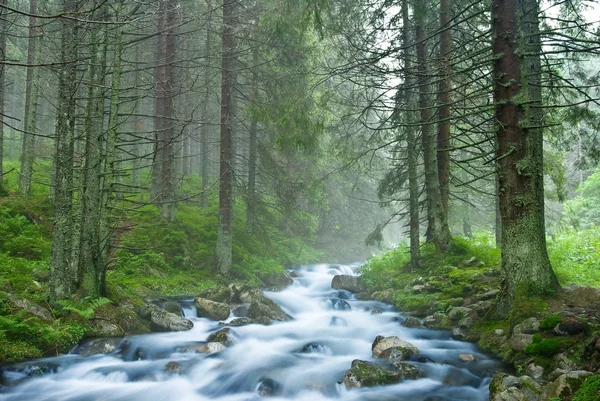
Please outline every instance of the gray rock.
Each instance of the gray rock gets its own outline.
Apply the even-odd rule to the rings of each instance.
[[[568,371],[577,370],[574,368],[576,368],[575,364],[571,361],[565,353],[560,353],[555,355],[553,359],[554,359],[556,367],[560,369],[562,369]]]
[[[334,289],[342,289],[356,293],[367,292],[367,287],[362,278],[358,276],[344,275],[337,275],[333,277],[331,287]]]
[[[163,370],[170,373],[180,373],[181,369],[181,364],[180,366],[179,362],[173,361],[169,361],[165,366]]]
[[[490,401],[529,401],[523,393],[518,389],[512,386],[511,388],[496,394],[492,397],[490,395]]]
[[[464,341],[468,339],[468,335],[463,328],[457,327],[452,330],[452,338],[457,340]]]
[[[540,326],[540,321],[533,317],[531,317],[516,325],[513,329],[513,334],[534,334],[539,332]]]
[[[189,320],[175,314],[156,308],[151,312],[150,316],[151,326],[151,330],[157,332],[179,331],[183,331],[190,330],[193,326],[193,322]]]
[[[587,377],[593,375],[593,373],[586,371],[573,371],[559,376],[554,382],[550,384],[546,390],[545,394],[546,400],[555,397],[562,400],[565,399],[569,399],[576,393]]]
[[[398,383],[406,379],[415,379],[422,376],[422,372],[417,368],[411,365],[401,362],[392,367],[384,366],[371,362],[359,360],[354,360],[350,369],[345,372],[343,382],[349,388],[357,388],[391,384]]]
[[[432,315],[428,316],[424,319],[423,323],[425,327],[434,328],[439,328],[444,327],[446,322],[448,322],[448,319],[446,315],[440,312],[437,312]]]
[[[182,309],[181,305],[177,302],[173,301],[168,301],[163,305],[163,309],[169,312],[180,315],[182,314]]]
[[[475,302],[482,301],[486,301],[495,299],[500,294],[500,290],[496,289],[494,289],[481,294],[479,294],[474,297]]]
[[[9,293],[3,293],[17,308],[24,309],[28,313],[46,321],[51,321],[55,319],[52,314],[49,310],[26,299],[21,299],[14,295]]]
[[[407,360],[412,357],[415,353],[413,348],[402,347],[400,346],[396,346],[383,350],[377,358],[393,362],[401,362]]]
[[[208,343],[197,344],[193,344],[187,345],[178,349],[179,352],[193,352],[203,354],[210,354],[222,351],[226,349],[225,345],[219,342],[206,342]]]
[[[115,324],[105,320],[99,319],[94,319],[89,323],[92,328],[92,332],[94,336],[103,337],[120,337],[124,335],[124,334],[120,327]]]
[[[543,378],[544,372],[544,368],[534,363],[530,363],[530,364],[526,366],[526,372],[527,372],[529,376],[535,380],[540,380]]]
[[[457,321],[467,316],[469,316],[473,313],[472,309],[465,307],[454,307],[449,310],[448,314],[448,318],[453,321]]]
[[[512,350],[517,351],[524,351],[527,346],[532,343],[533,339],[533,335],[527,334],[513,334],[508,341],[508,345]]]
[[[116,338],[100,338],[92,340],[81,345],[76,348],[74,352],[82,356],[86,357],[99,354],[109,354],[118,350],[121,344],[124,340],[121,338]]]
[[[463,362],[471,362],[475,361],[475,356],[471,354],[459,354],[459,360],[461,360]]]
[[[402,322],[402,326],[410,328],[417,328],[422,326],[420,325],[422,325],[420,320],[414,317],[410,316],[409,316]]]
[[[560,376],[564,374],[568,373],[568,371],[563,369],[557,368],[551,372],[548,376],[548,380],[553,382],[554,381]]]
[[[277,396],[281,394],[281,385],[276,381],[269,378],[266,378],[261,380],[257,388],[257,392],[259,396],[264,397],[272,397]]]
[[[232,346],[235,341],[236,334],[232,329],[228,328],[223,328],[209,335],[206,341],[209,343],[214,342],[220,343],[226,346]]]
[[[226,304],[217,302],[202,298],[196,298],[194,302],[197,309],[197,317],[203,317],[208,318],[214,320],[224,320],[228,318],[230,313],[230,307]]]
[[[457,323],[459,328],[468,329],[474,326],[475,322],[473,317],[469,316],[465,316]]]
[[[399,338],[395,336],[385,337],[381,336],[377,336],[372,345],[372,357],[379,358],[382,353],[386,350],[391,348],[404,349],[403,353],[411,353],[411,355],[419,353],[419,349],[412,344]]]
[[[257,294],[252,297],[248,311],[248,317],[256,319],[261,317],[265,317],[272,320],[279,321],[287,321],[292,320],[292,317],[283,311],[279,305],[272,300],[268,298],[261,293],[260,295]]]
[[[282,289],[292,284],[293,280],[289,273],[285,270],[281,270],[281,271],[274,273],[260,275],[259,277],[264,284],[267,288],[278,289]]]

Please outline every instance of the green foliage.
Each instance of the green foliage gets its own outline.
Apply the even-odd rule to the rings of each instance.
[[[103,305],[113,302],[109,299],[101,297],[99,298],[92,298],[86,297],[77,301],[71,300],[60,300],[56,303],[61,306],[63,310],[70,311],[75,313],[85,319],[90,319],[94,316],[95,310]]]
[[[600,227],[596,227],[581,231],[569,230],[554,237],[549,243],[549,255],[551,263],[561,285],[566,285],[573,284],[600,287],[600,276],[598,273],[598,266],[600,266]]]
[[[47,237],[47,232],[44,226],[39,226],[31,215],[21,214],[10,208],[0,204],[0,232],[2,232],[0,239],[0,252],[7,253],[11,256],[20,257],[31,260],[40,259],[48,256],[50,252],[50,243]]]
[[[566,218],[572,227],[576,229],[582,228],[585,229],[593,228],[600,225],[600,171],[596,171],[585,180],[577,189],[577,196],[573,199],[565,202],[564,206],[565,210],[564,213]]]
[[[559,316],[550,316],[546,318],[540,323],[540,329],[543,330],[552,330],[558,324],[562,322],[563,318]]]
[[[8,362],[21,360],[27,358],[55,355],[66,352],[75,345],[83,336],[87,328],[77,323],[65,322],[58,320],[51,322],[45,322],[35,318],[24,318],[19,315],[12,315],[8,316],[0,316],[0,339],[4,345],[0,351],[0,360]]]
[[[600,401],[600,375],[595,375],[587,378],[583,384],[574,396],[573,401]]]
[[[528,353],[532,355],[550,356],[554,355],[558,353],[562,350],[562,344],[560,340],[552,338],[547,339],[542,339],[538,342],[534,342],[528,345],[525,350]]]

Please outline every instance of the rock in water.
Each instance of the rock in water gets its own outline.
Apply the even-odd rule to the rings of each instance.
[[[194,302],[197,309],[197,313],[198,317],[203,317],[208,318],[214,320],[224,320],[228,318],[230,313],[230,309],[228,305],[223,303],[212,301],[208,299],[200,298],[196,298]]]
[[[258,386],[257,391],[259,396],[264,397],[271,397],[279,395],[281,392],[281,385],[274,380],[267,378],[261,380]]]
[[[367,288],[362,278],[358,276],[344,275],[336,275],[332,280],[332,288],[337,290],[341,289],[349,291],[356,293],[366,292]]]
[[[292,284],[293,280],[287,271],[283,270],[275,273],[268,274],[264,274],[259,277],[264,284],[267,288],[282,289]]]
[[[385,337],[381,336],[377,336],[372,345],[372,354],[374,358],[379,358],[383,351],[391,348],[395,348],[400,351],[411,355],[419,353],[419,349],[412,344],[406,341],[402,340],[395,336]]]
[[[209,343],[214,342],[223,344],[225,346],[229,346],[233,345],[234,341],[235,333],[232,329],[228,328],[223,328],[209,335],[206,341]]]
[[[175,314],[163,310],[155,309],[150,313],[151,327],[152,331],[158,332],[179,331],[183,331],[190,330],[193,326],[193,322]]]
[[[268,298],[261,294],[261,296],[254,296],[248,310],[248,317],[256,319],[256,318],[265,317],[277,321],[287,321],[292,320],[292,317],[283,311],[279,305],[272,300]]]
[[[354,360],[350,369],[345,372],[343,383],[350,388],[357,388],[391,384],[398,383],[406,379],[415,379],[422,376],[422,372],[417,368],[409,364],[400,362],[391,367],[384,366],[371,362],[359,360]]]

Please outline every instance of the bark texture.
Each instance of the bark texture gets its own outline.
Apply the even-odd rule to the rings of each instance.
[[[35,15],[37,14],[37,0],[30,0],[29,34],[28,43],[28,64],[31,66],[27,68],[25,101],[23,145],[21,156],[21,166],[19,178],[19,193],[23,196],[28,196],[30,192],[33,168],[33,164],[35,156],[35,136],[37,116],[39,79],[39,68],[30,67],[39,61],[38,55],[39,53],[39,37],[37,23]]]
[[[494,99],[496,107],[497,131],[498,184],[499,204],[502,226],[502,296],[497,311],[499,315],[506,316],[513,310],[521,296],[529,296],[534,293],[541,294],[559,287],[549,261],[546,248],[544,213],[543,164],[543,129],[544,121],[541,105],[541,64],[540,59],[541,47],[538,20],[538,5],[536,0],[493,0],[492,7],[494,69]]]
[[[222,48],[221,117],[220,152],[220,177],[219,200],[219,220],[217,240],[217,261],[218,269],[222,274],[229,275],[232,267],[232,211],[233,197],[232,144],[232,94],[234,75],[234,34],[233,29],[235,0],[224,0],[223,7]]]
[[[419,96],[419,102],[424,160],[427,207],[428,234],[435,247],[437,252],[443,252],[449,249],[451,239],[445,211],[442,204],[437,162],[437,139],[432,135],[431,108],[429,100],[429,86],[425,27],[426,4],[419,0],[414,3],[417,61]]]
[[[72,235],[71,215],[72,209],[73,177],[73,162],[75,119],[75,101],[77,93],[77,75],[76,63],[78,52],[77,22],[72,19],[62,19],[61,69],[59,76],[59,87],[58,112],[56,131],[55,177],[54,200],[54,225],[52,235],[52,243],[50,289],[50,296],[52,300],[68,298],[73,294],[76,274],[72,269],[71,261]],[[63,0],[63,10],[65,14],[72,14],[77,12],[77,0]]]

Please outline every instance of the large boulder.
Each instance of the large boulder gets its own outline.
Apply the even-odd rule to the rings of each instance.
[[[276,321],[287,321],[292,320],[292,317],[283,311],[279,305],[272,300],[261,294],[261,296],[255,296],[250,304],[248,311],[248,317],[253,319],[257,319],[263,317]]]
[[[513,334],[508,341],[509,348],[515,351],[524,351],[527,347],[527,346],[533,342],[533,335],[529,334]]]
[[[402,360],[406,359],[411,356],[419,353],[419,349],[414,345],[395,336],[385,337],[381,336],[377,336],[374,341],[372,345],[372,353],[373,357],[378,358],[382,357],[383,352],[389,349],[395,349],[394,354],[397,355],[409,355]],[[389,355],[393,352],[391,351],[385,355]]]
[[[183,331],[190,330],[193,326],[193,322],[180,316],[170,312],[156,308],[157,309],[152,310],[150,314],[151,330],[155,332]]]
[[[231,288],[222,286],[218,286],[220,287],[215,287],[206,289],[202,291],[198,294],[198,298],[202,298],[217,302],[224,303],[228,303],[231,301],[232,293]]]
[[[465,317],[472,315],[474,313],[472,309],[466,307],[462,307],[458,306],[460,307],[455,307],[451,308],[448,312],[448,318],[453,321],[458,321]]]
[[[344,275],[337,275],[333,277],[331,285],[333,289],[341,289],[349,291],[356,293],[367,292],[367,287],[362,278],[358,276]]]
[[[197,309],[197,317],[203,317],[214,320],[224,320],[228,318],[230,313],[230,309],[228,305],[223,303],[217,302],[208,299],[197,297],[199,298],[195,298],[194,303]]]
[[[52,314],[49,310],[26,299],[22,299],[18,297],[13,294],[8,293],[4,293],[5,297],[9,299],[17,308],[22,309],[26,312],[41,319],[47,321],[51,321],[55,319]]]
[[[401,363],[391,366],[384,366],[371,362],[360,360],[354,360],[350,368],[345,372],[343,381],[346,386],[350,388],[357,388],[391,384],[398,383],[406,379],[414,379],[422,377],[422,372],[417,368],[411,365],[405,363]]]
[[[513,328],[513,334],[534,334],[540,331],[540,321],[534,317],[526,319],[517,325]]]
[[[573,371],[561,375],[552,383],[547,387],[545,395],[547,399],[557,398],[561,400],[566,400],[571,398],[581,386],[586,379],[588,377],[593,375],[593,373],[586,371]]]
[[[287,271],[283,270],[278,272],[263,274],[259,275],[259,277],[266,287],[276,289],[282,289],[292,284],[293,280]]]

